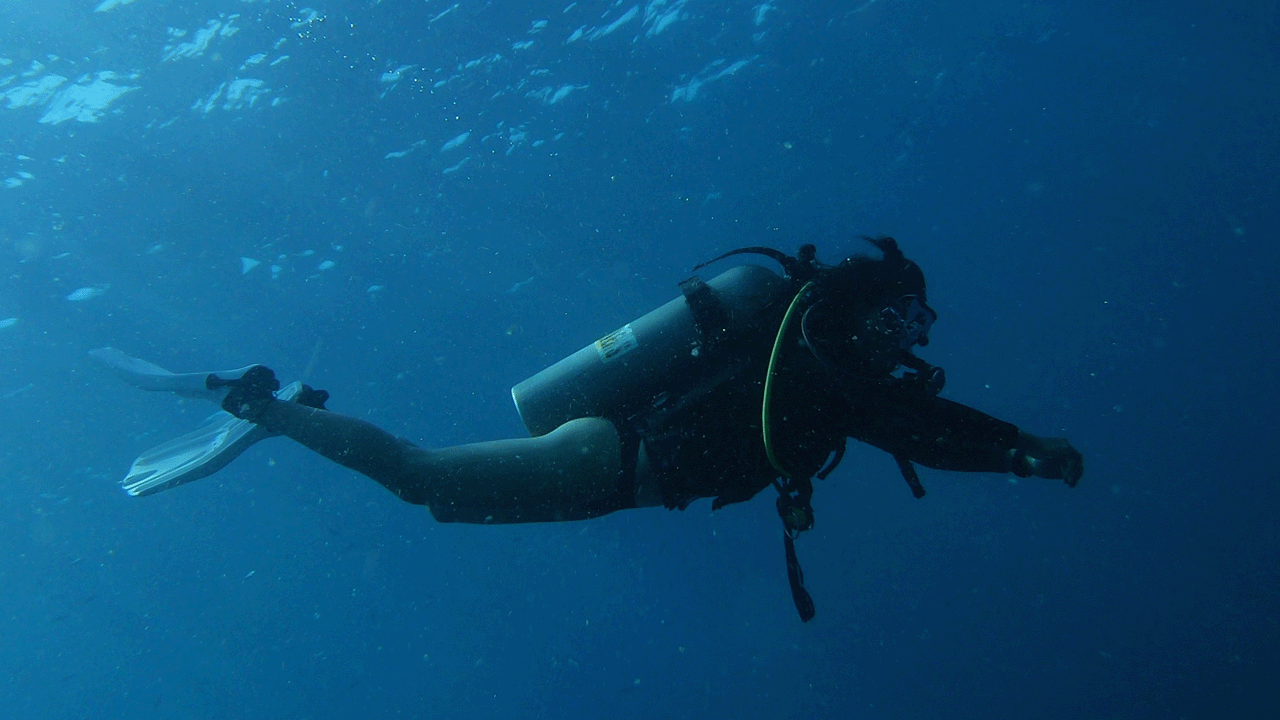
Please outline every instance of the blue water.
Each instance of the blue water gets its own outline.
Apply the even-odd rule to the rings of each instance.
[[[1280,188],[1280,13],[1274,3],[874,1],[869,3],[674,1],[577,2],[166,0],[9,0],[0,4],[0,710],[4,718],[1117,718],[1276,717],[1280,629],[1280,527],[1275,466]],[[929,496],[914,501],[887,455],[859,447],[816,492],[817,527],[798,543],[819,616],[801,625],[788,594],[772,497],[711,512],[706,500],[681,513],[648,508],[575,524],[498,527],[444,526],[367,480],[281,439],[261,443],[216,476],[148,498],[128,498],[117,484],[139,452],[194,427],[213,408],[134,391],[91,363],[86,351],[108,344],[178,371],[262,363],[334,393],[330,406],[430,446],[521,435],[509,386],[673,296],[692,265],[739,245],[816,243],[832,261],[864,234],[893,234],[925,270],[940,319],[922,356],[948,369],[948,395],[1043,435],[1068,436],[1087,457],[1083,484],[921,471]]]

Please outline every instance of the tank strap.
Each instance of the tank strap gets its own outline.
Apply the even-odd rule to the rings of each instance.
[[[712,288],[697,276],[693,276],[678,284],[691,313],[702,345],[708,350],[716,350],[725,338],[730,322],[729,312],[716,296]]]
[[[742,254],[755,254],[771,258],[781,265],[787,278],[796,283],[801,284],[816,279],[821,272],[820,264],[816,259],[816,247],[812,244],[803,244],[794,258],[774,248],[758,246],[743,247],[724,253],[717,257],[702,263],[694,267],[694,271],[729,257]]]

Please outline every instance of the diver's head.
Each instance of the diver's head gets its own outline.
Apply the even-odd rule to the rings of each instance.
[[[812,353],[828,368],[840,374],[867,379],[886,379],[896,370],[915,345],[928,345],[928,331],[938,316],[926,303],[925,279],[918,265],[904,257],[895,240],[886,237],[866,238],[879,252],[875,255],[854,255],[833,266],[824,269],[814,287],[811,301],[801,320],[803,336]]]

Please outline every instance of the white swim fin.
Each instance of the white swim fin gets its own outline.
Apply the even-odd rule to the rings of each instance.
[[[274,434],[246,420],[239,419],[224,411],[219,411],[197,430],[147,450],[135,460],[122,484],[126,492],[135,496],[152,494],[211,475],[227,465],[251,445]],[[279,391],[276,397],[281,400],[292,400],[302,388],[302,382],[294,382]]]
[[[206,387],[206,379],[211,373],[224,379],[239,378],[253,365],[231,370],[176,374],[152,363],[130,356],[115,348],[107,347],[89,351],[89,355],[104,364],[123,380],[140,389],[151,391],[173,392],[184,397],[207,400],[219,405],[229,390],[223,388],[211,390]]]
[[[149,495],[211,475],[227,465],[251,445],[274,434],[261,427],[220,410],[210,417],[199,429],[146,451],[135,460],[122,484],[125,491],[134,496]],[[209,390],[204,382],[212,373],[224,379],[237,378],[252,366],[228,371],[176,374],[151,363],[129,356],[113,347],[90,351],[91,356],[107,365],[126,382],[145,390],[172,392],[188,398],[205,399],[220,405],[227,389]],[[277,392],[276,397],[281,400],[292,400],[302,389],[302,382],[293,382]]]

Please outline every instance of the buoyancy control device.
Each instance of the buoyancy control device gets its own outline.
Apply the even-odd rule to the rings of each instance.
[[[682,295],[512,387],[512,396],[524,425],[534,437],[548,433],[565,423],[581,417],[604,417],[621,429],[643,430],[655,415],[686,398],[734,376],[760,340],[774,335],[762,406],[763,444],[780,478],[773,482],[780,494],[776,507],[783,523],[786,564],[793,600],[803,622],[811,620],[816,612],[795,553],[794,539],[813,526],[811,477],[795,477],[776,460],[770,437],[770,387],[786,330],[795,318],[804,327],[813,308],[824,308],[842,270],[859,268],[846,262],[833,267],[816,260],[816,247],[806,243],[794,257],[767,246],[735,249],[694,268],[698,269],[733,255],[752,254],[770,257],[783,267],[783,275],[752,263],[733,268],[704,283],[696,275],[680,284]],[[898,294],[881,310],[879,335],[892,341],[893,358],[906,373],[883,381],[913,384],[936,395],[946,381],[942,370],[914,356],[910,346],[928,344],[927,332],[937,315],[923,303],[923,276],[916,265],[904,259],[892,238],[866,238],[896,263],[897,273],[889,279],[900,285],[918,275],[919,294]],[[922,498],[926,493],[909,458],[893,456],[914,497]],[[831,367],[836,364],[805,328],[804,342],[818,360]],[[843,457],[843,445],[816,478],[825,478]]]

